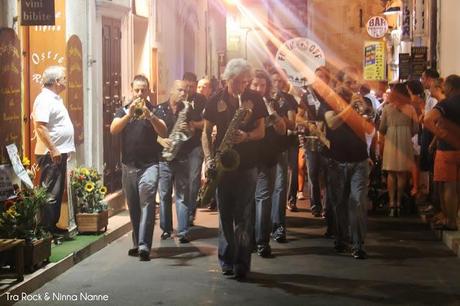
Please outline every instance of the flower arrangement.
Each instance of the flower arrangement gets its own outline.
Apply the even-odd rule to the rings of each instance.
[[[47,198],[48,196],[45,188],[39,187],[40,188],[26,189],[18,192],[15,198],[5,201],[0,206],[0,238],[5,238],[9,239],[13,238],[20,239],[25,239],[28,244],[34,240],[35,240],[47,237],[48,235],[40,224],[40,215],[43,207],[48,203]]]
[[[107,188],[101,184],[101,176],[94,168],[80,167],[71,171],[70,175],[72,191],[77,200],[77,204],[78,212],[83,213],[97,213],[107,209],[107,205],[104,200],[104,198],[107,192]]]

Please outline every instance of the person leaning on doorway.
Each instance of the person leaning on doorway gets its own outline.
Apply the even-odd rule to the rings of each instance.
[[[52,233],[56,244],[60,244],[59,235],[59,230],[56,225],[60,217],[61,203],[65,185],[67,160],[71,152],[75,152],[74,137],[74,128],[66,108],[59,94],[65,90],[66,86],[66,72],[64,67],[60,66],[50,66],[45,69],[42,75],[43,88],[34,101],[32,117],[37,141],[35,149],[36,159],[41,171],[40,178],[40,185],[45,187],[49,195],[48,199],[49,205],[46,205],[43,214],[43,223],[46,229]]]

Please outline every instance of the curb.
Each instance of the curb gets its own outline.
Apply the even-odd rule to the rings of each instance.
[[[51,263],[29,275],[25,275],[24,281],[14,285],[0,295],[0,305],[12,305],[17,302],[7,298],[7,295],[16,295],[29,294],[66,271],[86,258],[102,249],[127,233],[132,229],[128,213],[126,210],[109,218],[109,226],[106,233],[98,239],[85,247],[69,255],[56,263]]]

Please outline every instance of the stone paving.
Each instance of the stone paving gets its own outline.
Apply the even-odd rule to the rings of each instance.
[[[126,255],[131,245],[130,234],[124,236],[72,268],[33,293],[37,297],[49,296],[48,305],[284,305],[460,305],[460,259],[434,236],[432,231],[415,216],[395,219],[377,215],[369,217],[369,233],[366,246],[369,256],[368,260],[355,260],[348,254],[336,254],[333,249],[333,241],[323,238],[324,220],[313,218],[302,201],[298,213],[288,213],[288,243],[280,244],[272,241],[273,258],[265,259],[253,254],[252,272],[246,281],[240,281],[222,276],[218,267],[216,251],[218,226],[217,213],[200,210],[192,234],[193,242],[181,245],[174,240],[160,241],[161,232],[157,224],[155,228],[154,246],[151,262],[141,262],[137,259]],[[87,301],[88,298],[105,298],[109,301]],[[16,305],[36,305],[37,302],[22,302]]]

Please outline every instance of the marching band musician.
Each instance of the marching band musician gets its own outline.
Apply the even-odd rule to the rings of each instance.
[[[256,70],[255,75],[251,82],[250,89],[259,93],[263,98],[268,114],[265,120],[265,137],[259,142],[259,159],[255,199],[255,236],[258,255],[262,257],[271,257],[270,239],[270,235],[272,227],[271,220],[272,196],[274,187],[277,161],[281,152],[279,149],[281,136],[286,135],[286,125],[283,119],[277,113],[279,110],[279,104],[270,98],[271,86],[270,76],[264,70]]]
[[[197,92],[197,78],[195,74],[187,71],[183,76],[184,82],[185,80],[188,99],[191,103],[190,119],[190,123],[193,127],[194,133],[190,141],[190,145],[191,149],[188,157],[190,169],[189,178],[190,176],[190,185],[189,220],[190,226],[193,226],[196,213],[197,200],[196,201],[201,182],[201,173],[203,161],[203,152],[201,144],[201,138],[204,122],[202,115],[207,100],[205,96]]]
[[[158,184],[158,156],[161,149],[156,140],[158,135],[163,137],[167,136],[166,124],[153,113],[154,109],[152,104],[147,99],[149,92],[149,83],[146,77],[142,75],[136,75],[131,84],[133,96],[132,101],[125,107],[118,110],[111,124],[110,129],[111,134],[121,136],[122,176],[122,185],[124,194],[127,200],[133,230],[132,237],[134,247],[128,251],[128,256],[139,256],[141,261],[149,261],[154,225],[155,196]]]
[[[358,100],[353,98],[353,93],[357,93],[357,74],[348,69],[344,74],[344,85],[337,89],[337,93],[331,91],[326,84],[319,82],[317,89],[324,94],[326,102],[320,106],[319,117],[325,121],[327,126],[327,137],[330,142],[330,148],[326,153],[328,160],[328,186],[330,191],[327,195],[329,201],[333,204],[335,221],[335,250],[340,253],[348,251],[348,241],[352,241],[352,256],[356,259],[364,259],[368,256],[364,250],[364,242],[367,230],[367,193],[369,174],[368,154],[365,136],[366,133],[371,133],[374,128],[372,124],[355,111]]]
[[[307,138],[309,139],[304,139],[305,157],[307,164],[308,185],[309,189],[311,213],[316,217],[321,217],[323,208],[321,198],[320,174],[325,172],[326,169],[321,152],[320,153],[321,143],[319,139]],[[319,82],[324,82],[325,85],[329,85],[330,81],[330,72],[326,67],[320,66],[315,71],[315,79],[313,83],[306,88],[306,92],[302,97],[302,106],[305,110],[307,114],[308,120],[307,122],[296,122],[300,125],[303,125],[308,130],[317,128],[317,124],[310,122],[319,122],[320,120],[318,113],[321,105],[325,103],[324,94],[320,89]],[[326,236],[330,236],[333,232],[332,214],[331,207],[328,207],[326,202],[325,212],[327,223],[327,227]]]
[[[293,170],[297,168],[297,155],[296,150],[293,146],[293,139],[297,136],[291,135],[283,135],[280,147],[283,151],[279,157],[276,170],[274,192],[272,198],[272,224],[273,222],[272,236],[275,241],[282,243],[286,241],[286,210],[288,187],[288,170],[289,154],[295,155],[295,167],[292,167]],[[271,75],[274,98],[279,105],[279,109],[278,113],[285,120],[286,128],[291,131],[295,130],[295,117],[297,109],[297,102],[293,96],[283,91],[286,86],[286,81],[278,71],[274,71]],[[296,210],[295,204],[291,209]]]
[[[233,59],[228,62],[222,77],[226,80],[226,87],[211,98],[205,108],[204,117],[205,121],[202,141],[207,169],[207,179],[210,179],[209,172],[213,167],[214,162],[211,147],[211,136],[213,127],[217,125],[216,145],[217,149],[228,144],[224,143],[228,140],[239,155],[239,165],[235,170],[223,172],[217,187],[217,196],[220,226],[219,235],[218,257],[223,275],[234,275],[238,279],[245,278],[250,269],[253,231],[254,225],[252,216],[257,173],[256,167],[257,155],[257,141],[263,138],[265,133],[265,127],[264,118],[268,115],[261,96],[247,88],[251,79],[251,66],[243,59]],[[240,124],[229,131],[226,130],[233,127],[230,123],[234,122],[235,114],[242,113],[241,108],[250,109],[248,117]],[[224,137],[227,132],[231,133],[231,138]],[[216,169],[220,165],[215,164]]]
[[[194,132],[194,128],[193,123],[190,123],[191,111],[182,112],[187,106],[189,111],[191,106],[187,100],[186,82],[182,80],[177,80],[173,83],[168,101],[159,104],[157,114],[164,120],[167,127],[167,134],[169,138],[159,138],[158,142],[164,147],[162,157],[160,157],[159,170],[160,181],[159,185],[160,201],[160,227],[163,232],[160,239],[164,240],[170,238],[173,232],[172,215],[172,192],[174,183],[176,212],[178,221],[177,236],[179,243],[187,243],[190,241],[189,232],[190,199],[189,164],[188,157],[193,148],[193,143],[190,138]],[[164,152],[170,150],[174,151],[175,139],[172,135],[174,132],[181,133],[189,139],[187,140],[178,142],[180,146],[176,155],[171,156],[171,160],[167,160]],[[177,124],[178,120],[182,120]]]

